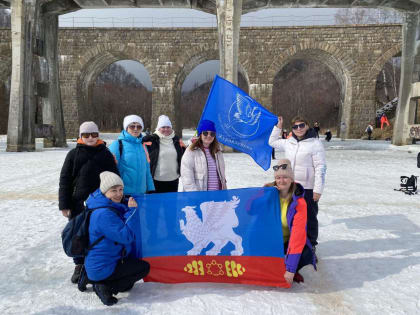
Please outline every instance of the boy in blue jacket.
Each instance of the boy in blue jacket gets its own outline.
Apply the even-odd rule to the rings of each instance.
[[[103,240],[96,244],[88,253],[85,260],[85,266],[87,275],[89,279],[93,284],[93,289],[102,302],[106,305],[111,306],[119,301],[113,295],[130,290],[136,282],[143,278],[149,273],[150,265],[145,261],[139,259],[128,257],[135,239],[135,234],[130,228],[127,223],[137,210],[137,203],[131,196],[126,207],[122,202],[124,185],[122,179],[114,173],[106,171],[100,174],[100,188],[90,195],[86,203],[87,207],[93,210],[90,220],[89,231],[89,238],[91,244],[104,235]]]

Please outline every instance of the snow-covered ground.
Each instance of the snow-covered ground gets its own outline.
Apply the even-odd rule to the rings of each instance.
[[[238,285],[197,283],[172,285],[153,283],[138,283],[131,292],[118,295],[119,303],[111,307],[104,306],[90,288],[86,293],[79,292],[69,279],[73,269],[72,261],[62,252],[60,234],[67,220],[58,212],[57,192],[60,168],[69,149],[75,146],[73,142],[68,149],[41,149],[42,143],[36,143],[40,151],[28,153],[5,153],[5,135],[0,137],[0,314],[102,314],[113,313],[136,314],[370,314],[420,314],[420,195],[411,196],[392,190],[399,187],[399,176],[404,175],[420,175],[420,170],[415,165],[420,146],[394,147],[387,142],[354,140],[342,141],[336,139],[326,144],[328,168],[326,188],[320,202],[319,270],[315,273],[310,266],[301,270],[306,282],[294,285],[291,289]],[[243,153],[225,154],[227,176],[229,188],[251,187],[260,186],[273,178],[272,170],[265,172]],[[109,143],[116,135],[104,135]],[[277,151],[277,157],[283,156]]]

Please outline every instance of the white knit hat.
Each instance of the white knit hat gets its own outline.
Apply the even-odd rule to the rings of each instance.
[[[105,172],[100,173],[100,189],[103,194],[105,194],[111,187],[118,186],[124,186],[122,179],[116,174],[112,172],[107,171],[103,171]]]
[[[81,134],[84,133],[92,133],[96,132],[99,133],[99,130],[97,125],[92,121],[86,121],[81,124],[79,130],[79,137],[81,137]]]
[[[168,116],[164,115],[160,115],[158,119],[158,121],[156,129],[157,130],[162,127],[171,127],[172,129],[172,125],[170,120]]]
[[[140,124],[142,127],[142,129],[144,129],[144,125],[143,121],[141,117],[136,115],[129,115],[125,117],[123,123],[124,130],[127,130],[127,128],[130,124],[135,123],[135,122]]]
[[[290,160],[286,159],[280,159],[277,164],[277,165],[273,167],[273,169],[279,167],[275,172],[274,175],[286,176],[294,180],[294,173],[292,169]],[[283,164],[287,166],[284,168]]]

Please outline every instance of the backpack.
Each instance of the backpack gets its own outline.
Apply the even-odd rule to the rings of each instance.
[[[411,175],[410,177],[406,176],[401,176],[400,178],[401,184],[400,182],[400,186],[401,188],[397,190],[400,191],[401,191],[407,194],[412,195],[417,194],[417,176]]]
[[[69,221],[63,230],[61,235],[63,248],[67,256],[75,258],[78,257],[85,257],[90,250],[105,238],[105,236],[102,236],[99,238],[89,246],[89,229],[90,219],[92,212],[97,209],[87,209],[81,213],[74,218]],[[116,209],[108,208],[111,211],[119,215]]]

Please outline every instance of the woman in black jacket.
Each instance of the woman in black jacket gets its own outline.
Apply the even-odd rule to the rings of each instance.
[[[185,146],[182,141],[175,133],[172,128],[172,124],[167,116],[161,115],[159,118],[156,130],[152,135],[146,136],[143,139],[143,143],[146,144],[150,160],[151,172],[154,182],[156,193],[174,192],[178,192],[178,187],[180,172],[180,165],[182,156],[185,150]]]
[[[81,124],[79,132],[79,138],[75,149],[70,150],[67,155],[61,170],[59,184],[59,208],[63,216],[71,219],[75,217],[84,210],[84,202],[88,197],[92,193],[100,186],[100,179],[99,174],[104,171],[110,171],[119,174],[115,161],[113,156],[107,148],[105,143],[99,137],[99,131],[97,126],[94,122],[90,121]],[[71,280],[73,283],[77,283],[83,262],[83,258],[73,258],[76,265]]]

